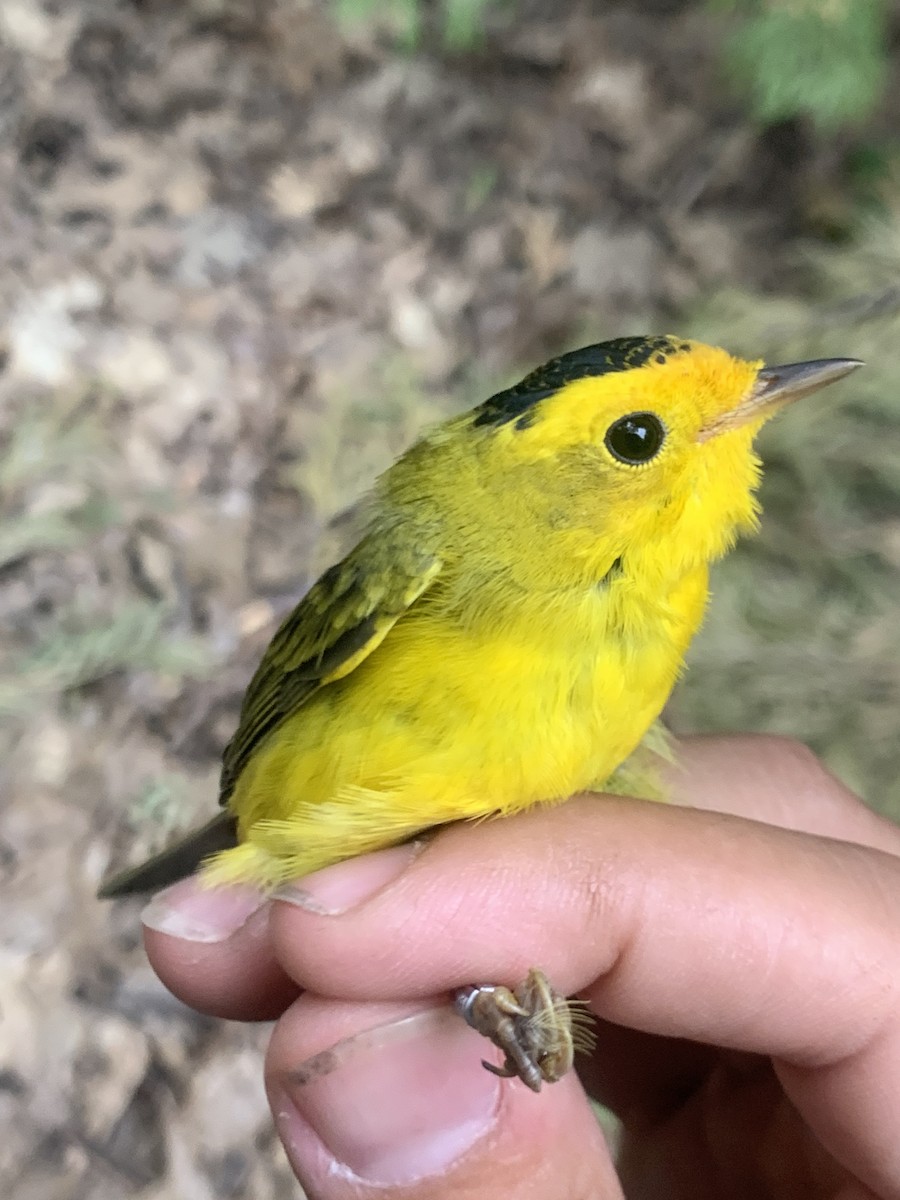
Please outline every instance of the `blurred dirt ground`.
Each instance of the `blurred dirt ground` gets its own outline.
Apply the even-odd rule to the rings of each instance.
[[[827,243],[853,206],[843,141],[824,142],[799,123],[755,130],[721,78],[718,28],[706,11],[677,3],[520,5],[498,10],[480,47],[447,57],[429,32],[414,57],[397,52],[388,27],[340,30],[323,0],[0,0],[0,608],[5,636],[0,672],[3,754],[0,770],[0,1190],[21,1200],[272,1198],[298,1194],[273,1137],[259,1078],[266,1032],[204,1020],[182,1008],[155,982],[140,953],[136,904],[99,905],[92,896],[106,869],[139,856],[213,806],[218,758],[234,724],[242,690],[274,624],[346,540],[357,496],[423,424],[564,347],[625,332],[678,328],[755,354],[786,349],[869,355],[882,366],[813,421],[797,410],[765,446],[773,467],[763,541],[726,563],[693,674],[672,709],[677,723],[775,728],[810,738],[850,780],[889,808],[898,802],[895,726],[900,687],[896,602],[900,566],[899,223],[873,226],[851,268]]]

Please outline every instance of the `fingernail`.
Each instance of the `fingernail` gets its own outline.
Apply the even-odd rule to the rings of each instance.
[[[182,881],[158,893],[142,911],[141,920],[147,928],[192,942],[213,943],[223,941],[245,925],[249,918],[266,904],[267,897],[254,888],[238,885],[219,888],[205,888],[195,878]]]
[[[320,915],[339,915],[368,899],[398,878],[425,846],[425,841],[418,840],[336,864],[305,876],[301,881],[283,886],[275,891],[274,898]]]
[[[289,1102],[288,1110],[278,1114],[282,1133],[289,1152],[292,1134],[310,1127],[337,1165],[363,1181],[380,1185],[401,1185],[442,1173],[467,1153],[495,1125],[501,1096],[501,1081],[480,1066],[486,1043],[450,1009],[442,1008],[351,1037],[280,1078],[281,1089]]]

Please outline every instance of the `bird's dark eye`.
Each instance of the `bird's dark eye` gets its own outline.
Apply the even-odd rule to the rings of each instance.
[[[650,461],[659,453],[665,439],[666,430],[660,418],[649,412],[636,412],[628,415],[614,422],[607,431],[605,438],[605,444],[610,453],[621,462],[631,465],[639,465]]]

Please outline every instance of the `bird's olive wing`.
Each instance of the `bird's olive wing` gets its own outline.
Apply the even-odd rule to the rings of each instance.
[[[392,547],[391,555],[365,541],[340,562],[326,571],[279,627],[245,693],[238,729],[224,752],[219,801],[225,805],[245,764],[264,738],[322,687],[347,675],[377,647],[404,612],[427,590],[440,571],[441,561],[434,555],[421,549]]]

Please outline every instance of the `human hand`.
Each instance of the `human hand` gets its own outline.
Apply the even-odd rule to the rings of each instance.
[[[265,902],[245,888],[203,892],[188,880],[158,897],[147,913],[146,947],[152,964],[171,991],[200,1011],[243,1020],[278,1018],[266,1060],[266,1084],[277,1127],[297,1175],[315,1200],[516,1196],[555,1200],[664,1197],[668,1200],[867,1200],[900,1198],[900,960],[900,831],[867,810],[801,747],[777,738],[692,739],[683,745],[672,789],[683,807],[588,796],[500,821],[448,827],[422,847],[399,847],[332,867],[305,879],[290,901]],[[501,1081],[477,1065],[491,1048],[444,1007],[453,988],[474,982],[517,983],[536,963],[561,991],[584,995],[599,1018],[596,1050],[576,1063],[578,1071],[534,1096],[519,1081]],[[585,1094],[610,1106],[625,1123],[617,1174]]]

